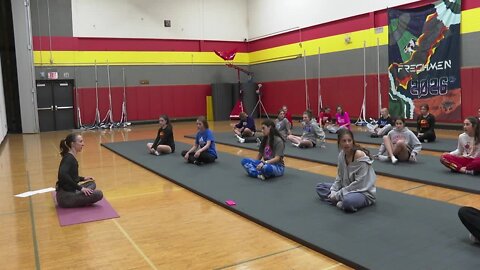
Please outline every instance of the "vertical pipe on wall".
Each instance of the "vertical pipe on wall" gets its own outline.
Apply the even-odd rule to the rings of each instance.
[[[76,70],[76,65],[74,60],[73,72],[74,74],[74,79],[75,79],[74,83],[74,87],[75,103],[77,115],[77,128],[83,128],[83,126],[81,118],[81,113],[79,96],[78,92],[78,88],[77,84],[79,80],[77,77]]]
[[[113,111],[112,100],[111,85],[110,68],[108,60],[107,61],[107,72],[108,86],[109,100],[110,118],[111,122],[113,122]]]
[[[306,52],[304,48],[303,52],[304,66],[304,72],[305,90],[305,96],[306,108],[307,110],[310,109],[310,104],[308,95],[308,91],[307,74],[306,56]]]
[[[53,64],[54,60],[53,62],[52,47],[52,43],[51,26],[50,13],[49,0],[46,1],[47,7],[47,14],[48,30],[49,44],[50,64]]]
[[[360,114],[355,124],[361,126],[366,125],[366,99],[367,80],[366,79],[366,41],[364,41],[363,46],[363,100],[362,102]]]
[[[319,46],[318,51],[318,101],[317,112],[319,116],[321,108],[323,108],[323,104],[321,92],[321,51]]]
[[[377,38],[377,81],[378,99],[378,114],[380,118],[380,113],[382,106],[381,88],[380,73],[380,55],[379,42],[379,38]]]
[[[99,127],[101,122],[99,109],[99,105],[98,86],[98,73],[97,62],[95,58],[94,64],[95,82],[95,97],[96,105],[95,118],[94,127],[98,128]]]
[[[366,58],[366,41],[364,41],[363,48],[363,71],[364,69],[363,76],[363,84],[364,82],[363,89],[364,87],[363,95],[362,114],[361,116],[363,121],[367,122],[366,121],[366,107],[367,103],[366,98],[367,87],[367,83]]]

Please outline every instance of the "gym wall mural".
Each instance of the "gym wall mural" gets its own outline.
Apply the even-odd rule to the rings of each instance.
[[[460,47],[461,0],[453,1],[438,1],[430,5],[408,10],[390,9],[388,13],[389,21],[389,44],[388,48],[389,60],[388,74],[390,85],[389,97],[390,113],[411,119],[420,114],[420,105],[428,104],[431,112],[438,120],[461,121]]]

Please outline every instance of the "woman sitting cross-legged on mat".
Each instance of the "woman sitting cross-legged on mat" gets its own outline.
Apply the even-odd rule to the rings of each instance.
[[[272,120],[268,119],[262,122],[262,132],[264,136],[260,145],[258,154],[256,159],[245,158],[240,162],[245,169],[250,177],[258,178],[262,180],[273,177],[284,175],[284,160],[283,162],[285,143],[275,126],[275,124]]]
[[[458,214],[459,217],[461,221],[470,233],[469,238],[474,244],[480,244],[480,210],[476,209],[476,208],[464,206],[459,209]]]
[[[215,145],[215,141],[213,133],[209,128],[206,118],[202,116],[197,119],[196,124],[198,131],[196,135],[195,142],[191,149],[182,151],[181,154],[188,163],[192,163],[197,165],[201,165],[205,163],[212,163],[217,159],[217,155]]]
[[[58,180],[56,184],[56,199],[59,207],[68,208],[88,206],[97,202],[103,198],[103,194],[101,190],[96,190],[96,185],[93,177],[80,177],[78,173],[78,168],[77,153],[81,152],[84,145],[83,139],[81,135],[75,134],[72,133],[60,141],[60,147],[62,159],[59,166],[58,175]]]
[[[387,161],[390,160],[394,165],[398,161],[409,161],[416,162],[418,153],[422,150],[422,146],[419,140],[412,131],[405,127],[405,120],[402,118],[398,118],[394,119],[395,128],[383,137],[383,142],[379,149],[379,153],[373,157],[376,159],[383,161]]]
[[[338,131],[338,137],[337,142],[340,152],[338,156],[337,173],[336,180],[332,183],[319,183],[316,187],[316,191],[320,199],[328,202],[347,212],[354,212],[361,208],[369,206],[375,203],[376,187],[375,188],[376,175],[372,166],[373,160],[370,156],[369,151],[356,143],[352,132],[347,129],[342,129]]]
[[[291,141],[294,146],[302,148],[310,148],[315,147],[318,139],[323,142],[325,138],[325,134],[323,130],[317,123],[315,119],[312,119],[312,113],[309,111],[305,111],[303,114],[303,123],[302,121],[303,128],[303,132],[301,136],[289,135],[288,134],[287,139]]]
[[[337,112],[335,116],[336,118],[336,124],[331,124],[326,127],[329,132],[332,133],[337,133],[339,129],[343,129],[345,128],[350,130],[351,129],[350,124],[350,120],[349,115],[348,113],[344,111],[342,106],[337,106]]]
[[[238,124],[234,125],[233,131],[236,137],[240,143],[250,142],[254,142],[256,141],[255,134],[256,130],[254,118],[250,117],[246,112],[242,112],[239,114],[240,120]]]
[[[433,142],[436,140],[436,136],[434,128],[435,128],[435,119],[434,115],[430,114],[429,111],[429,105],[427,104],[422,104],[420,108],[420,114],[417,119],[417,136],[420,142]]]
[[[291,135],[291,125],[287,118],[285,116],[285,111],[284,111],[281,109],[278,114],[277,119],[275,119],[275,126],[278,131],[283,139],[286,140],[288,135]]]
[[[392,122],[391,117],[387,108],[382,108],[381,111],[381,115],[379,119],[377,120],[375,124],[368,123],[367,126],[369,132],[371,137],[373,138],[382,137],[388,133],[392,128]]]
[[[458,140],[458,146],[456,150],[449,153],[443,153],[439,161],[445,166],[453,171],[468,174],[478,174],[480,171],[480,129],[479,120],[474,117],[469,117],[464,120],[464,133],[460,134]]]
[[[168,116],[166,115],[161,115],[159,118],[159,127],[155,141],[152,143],[147,143],[147,148],[150,153],[156,155],[172,153],[175,151],[175,146],[173,133],[173,129]]]

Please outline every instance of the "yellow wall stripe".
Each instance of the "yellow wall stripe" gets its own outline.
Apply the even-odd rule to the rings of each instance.
[[[212,52],[156,52],[134,51],[45,51],[34,51],[34,66],[90,66],[95,64],[100,65],[106,65],[107,63],[111,65],[189,65],[193,64],[198,65],[224,65],[226,62]],[[236,57],[231,63],[238,65],[249,65],[248,53],[237,53]]]
[[[224,65],[226,62],[212,52],[177,52],[109,51],[34,51],[34,60],[35,66],[73,66],[92,65],[96,62],[101,65],[108,63],[112,65]],[[297,58],[301,57],[305,54],[307,56],[318,55],[320,49],[321,54],[331,53],[363,48],[365,42],[366,47],[377,47],[377,39],[380,46],[388,44],[388,26],[379,27],[376,32],[373,28],[342,34],[296,43],[284,45],[272,48],[257,51],[249,53],[238,53],[232,63],[238,65],[244,65],[264,63]],[[461,34],[480,32],[480,8],[462,11]],[[349,43],[345,41],[347,37],[351,40]]]

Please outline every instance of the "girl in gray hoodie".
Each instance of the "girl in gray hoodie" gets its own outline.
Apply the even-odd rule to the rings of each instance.
[[[405,119],[401,118],[396,118],[394,121],[395,127],[387,135],[383,137],[383,142],[381,146],[380,145],[379,153],[374,157],[382,161],[386,161],[390,160],[394,164],[399,161],[409,161],[416,162],[418,155],[422,148],[422,144],[414,133],[405,126]]]
[[[373,160],[370,155],[368,150],[356,144],[353,134],[349,129],[341,129],[339,132],[337,142],[340,152],[338,158],[338,170],[336,178],[333,183],[319,183],[316,187],[316,191],[320,199],[328,202],[347,212],[356,212],[358,209],[369,206],[375,203],[376,186],[375,188],[376,175],[372,166]]]

